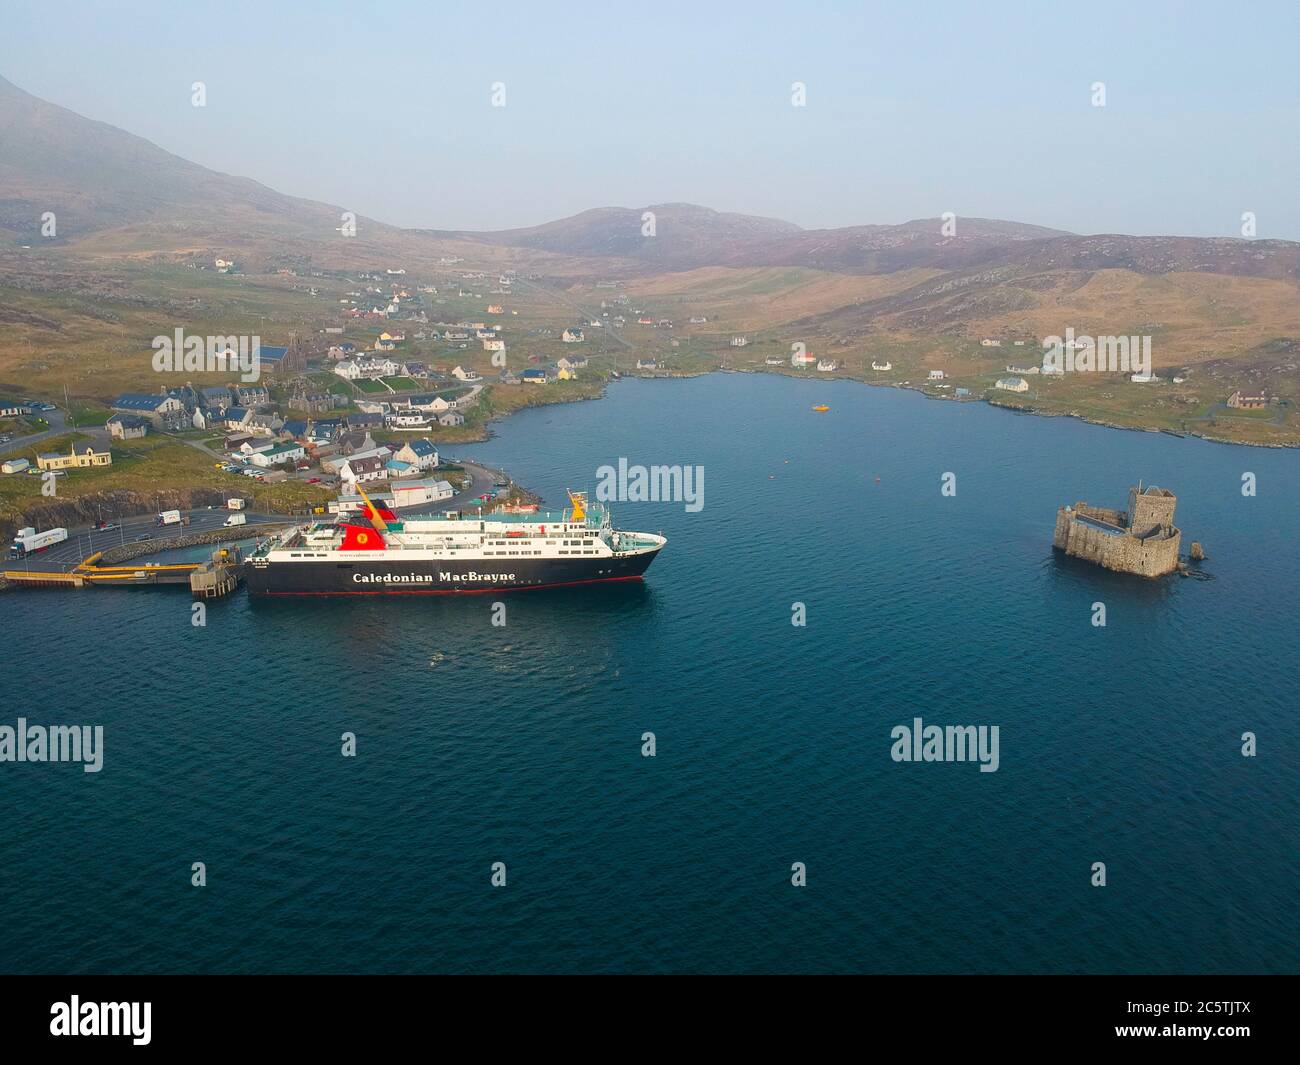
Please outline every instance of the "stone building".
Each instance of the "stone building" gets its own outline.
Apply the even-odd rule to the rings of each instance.
[[[1059,508],[1056,520],[1053,547],[1065,553],[1111,570],[1156,578],[1174,571],[1178,565],[1181,531],[1173,524],[1177,497],[1172,492],[1155,486],[1146,488],[1130,487],[1127,511],[1090,506],[1083,502]]]

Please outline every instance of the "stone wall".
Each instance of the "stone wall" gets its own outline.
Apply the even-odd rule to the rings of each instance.
[[[1128,532],[1110,533],[1078,520],[1077,508],[1062,507],[1058,510],[1053,545],[1068,555],[1088,561],[1111,570],[1149,577],[1157,577],[1174,571],[1178,563],[1181,535],[1178,529],[1170,529],[1145,537],[1137,537]]]
[[[258,535],[265,536],[282,527],[284,523],[258,525],[242,525],[181,535],[169,538],[129,543],[107,549],[98,561],[99,565],[108,566],[128,561],[143,556],[186,547],[219,543],[249,538]]]

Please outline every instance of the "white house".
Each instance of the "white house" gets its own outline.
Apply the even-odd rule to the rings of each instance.
[[[928,373],[928,380],[941,380],[945,379],[945,372],[942,370],[930,370]]]
[[[346,460],[339,466],[338,471],[341,480],[348,482],[363,483],[387,479],[386,462],[388,458],[380,456],[360,457],[354,455]]]
[[[877,371],[887,371],[892,370],[892,364],[890,361],[880,362],[873,360],[870,365],[872,370]]]
[[[1024,378],[1016,376],[1009,376],[997,379],[995,387],[998,389],[1019,393],[1027,392],[1029,389],[1029,384]]]
[[[505,340],[498,338],[484,339],[482,342],[483,350],[492,352],[505,350]]]
[[[431,421],[428,415],[415,411],[393,413],[387,420],[388,425],[391,429],[401,431],[416,431],[429,428]]]
[[[822,359],[817,362],[817,370],[820,372],[835,372],[838,368],[838,362],[828,359]]]
[[[445,480],[426,479],[403,481],[392,486],[392,502],[394,507],[405,508],[443,501],[451,498],[455,493],[453,486]]]
[[[981,345],[984,347],[1002,347],[1002,341],[1000,340],[986,338],[981,340]]]
[[[249,457],[250,464],[266,468],[290,461],[295,463],[305,458],[305,450],[302,445],[292,442],[288,442],[255,451]]]
[[[439,455],[433,443],[425,438],[408,442],[395,454],[395,458],[409,463],[422,470],[436,467],[439,463]]]
[[[581,343],[586,339],[582,329],[574,327],[565,329],[562,334],[562,341],[565,343]]]

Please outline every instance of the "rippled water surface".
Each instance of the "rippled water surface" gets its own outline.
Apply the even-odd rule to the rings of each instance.
[[[591,489],[604,462],[703,464],[705,507],[630,502],[614,508],[618,524],[670,537],[644,583],[509,596],[506,627],[491,626],[489,597],[253,603],[243,594],[210,606],[206,628],[192,627],[187,594],[160,590],[8,593],[0,597],[6,667],[3,722],[103,723],[106,767],[97,775],[66,765],[0,764],[0,968],[21,971],[1295,971],[1300,825],[1296,689],[1300,455],[1105,429],[852,384],[719,374],[692,380],[619,382],[602,401],[525,411],[464,455],[493,461],[558,504],[566,487]],[[1052,556],[1055,507],[1079,499],[1120,508],[1137,477],[1175,490],[1184,536],[1207,544],[1206,579],[1139,581]],[[892,762],[890,729],[916,717],[933,724],[998,724],[1001,768]],[[357,734],[359,757],[339,757],[342,732]],[[190,887],[191,862],[206,862],[208,887]],[[1259,756],[1241,757],[1242,732],[1258,734]],[[807,863],[808,887],[791,887],[791,863]],[[507,887],[488,885],[494,861],[507,863]],[[1108,886],[1089,886],[1095,861],[1106,862]],[[645,730],[657,734],[657,757],[640,756]],[[791,626],[791,603],[806,604],[807,627]],[[956,497],[940,495],[942,473],[956,473]],[[1258,495],[1241,496],[1242,473],[1256,474]],[[1106,628],[1091,625],[1094,602],[1107,605]]]

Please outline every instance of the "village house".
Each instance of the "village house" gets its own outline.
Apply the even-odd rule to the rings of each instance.
[[[485,351],[505,351],[505,340],[495,337],[491,339],[483,339],[482,346]]]
[[[223,410],[235,404],[229,386],[214,386],[202,388],[200,394],[202,405],[209,410]]]
[[[482,380],[481,376],[472,369],[468,369],[458,365],[452,370],[452,375],[463,382],[470,383],[475,383]]]
[[[585,368],[589,365],[588,357],[580,354],[576,354],[569,356],[563,356],[557,360],[557,366],[563,368],[573,370]]]
[[[126,440],[146,437],[150,424],[149,420],[140,416],[124,414],[116,414],[108,419],[106,426],[111,437],[115,439]]]
[[[445,480],[426,479],[428,480],[411,480],[392,486],[392,505],[397,508],[425,505],[450,499],[455,493],[451,484]]]
[[[943,370],[933,369],[928,371],[927,380],[944,380],[946,376]]]
[[[1269,402],[1267,395],[1261,394],[1248,395],[1238,390],[1232,393],[1227,401],[1227,407],[1235,409],[1260,409],[1268,406]]]
[[[833,372],[838,370],[838,362],[830,359],[820,359],[817,363],[817,370],[820,372]]]
[[[328,394],[313,390],[296,391],[287,402],[289,409],[302,411],[310,414],[317,413],[328,413],[332,408],[332,402]]]
[[[359,483],[365,483],[387,479],[386,458],[377,455],[369,457],[358,457],[354,456],[346,459],[338,467],[338,473],[341,480]]]
[[[779,356],[767,356],[764,361],[767,366],[780,366],[784,364],[785,360]]]
[[[887,371],[892,370],[892,363],[887,360],[883,362],[878,362],[874,359],[870,365],[871,369],[874,371]]]
[[[345,457],[373,453],[377,450],[377,445],[368,431],[348,430],[339,434],[336,440],[339,453]]]
[[[41,454],[36,458],[39,470],[62,470],[106,466],[112,465],[111,451],[105,449],[101,450],[94,443],[88,442],[73,443],[67,454],[55,452]]]
[[[656,359],[638,359],[636,365],[637,370],[658,370],[658,364]]]
[[[297,337],[291,337],[289,346],[283,347],[260,345],[258,352],[258,363],[262,372],[272,374],[300,372],[306,369],[306,350]]]
[[[564,330],[562,334],[562,341],[565,343],[581,343],[586,339],[583,330],[577,327],[571,327]]]
[[[242,427],[245,431],[249,431],[262,435],[273,435],[278,434],[285,421],[275,412],[268,413],[250,413],[244,422]]]
[[[349,431],[380,429],[385,423],[385,416],[381,413],[363,412],[345,414],[344,420]]]
[[[1023,377],[1015,376],[1008,376],[997,379],[995,386],[997,389],[1019,393],[1027,392],[1029,389],[1029,384]]]
[[[254,465],[265,468],[287,463],[295,463],[306,458],[305,448],[301,444],[294,442],[284,442],[263,450],[258,451],[250,456],[250,462]]]
[[[452,410],[442,414],[438,419],[439,424],[445,427],[459,427],[464,425],[465,421],[464,415],[457,411]]]
[[[250,409],[255,409],[270,402],[270,395],[268,389],[264,386],[255,384],[237,385],[231,387],[235,405]]]
[[[519,376],[520,381],[525,384],[544,385],[549,384],[549,379],[545,371],[536,367],[531,367],[522,371]]]
[[[154,428],[163,431],[179,431],[190,427],[190,416],[183,403],[175,397],[162,394],[153,395],[145,394],[127,393],[116,397],[110,405],[114,413],[131,414],[148,419]]]
[[[433,443],[425,438],[406,442],[395,454],[395,457],[410,464],[420,470],[430,469],[439,465],[439,455]]]
[[[432,423],[430,415],[416,411],[407,411],[403,412],[394,412],[387,417],[387,427],[397,431],[417,431],[429,428]]]
[[[748,346],[748,340],[746,336],[733,336],[730,341],[730,346],[738,348]]]
[[[981,340],[981,346],[986,347],[1002,347],[1002,341],[1000,340],[986,338]]]

